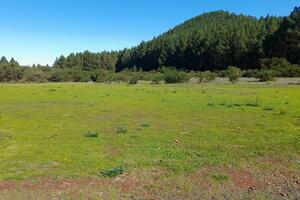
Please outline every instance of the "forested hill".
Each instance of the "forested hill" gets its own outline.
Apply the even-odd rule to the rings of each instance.
[[[123,59],[119,60],[117,67],[118,70],[122,70],[123,68],[136,66],[141,67],[146,70],[156,69],[163,66],[173,66],[180,68],[191,70],[202,70],[223,69],[230,65],[238,66],[244,68],[253,67],[257,67],[259,58],[263,56],[263,42],[267,35],[272,35],[278,28],[283,18],[269,17],[258,19],[254,17],[242,15],[237,15],[227,12],[219,11],[204,14],[187,21],[164,34],[146,43],[142,43],[137,47],[131,50],[125,50],[123,53]]]
[[[227,66],[236,66],[244,69],[259,68],[259,63],[261,58],[282,57],[287,58],[291,63],[299,64],[300,51],[299,47],[300,39],[300,33],[299,29],[300,25],[300,9],[296,7],[289,17],[280,17],[266,16],[258,19],[252,16],[238,15],[223,11],[219,11],[206,13],[189,20],[148,42],[143,42],[136,47],[116,52],[91,53],[87,51],[83,53],[71,54],[66,58],[63,56],[56,60],[54,67],[59,68],[72,68],[74,67],[89,71],[100,69],[106,69],[120,71],[126,68],[135,68],[145,70],[143,71],[155,70],[164,66],[172,66],[179,69],[200,71],[209,70],[221,70],[227,68]]]

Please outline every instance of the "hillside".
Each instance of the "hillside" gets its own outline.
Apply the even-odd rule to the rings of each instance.
[[[226,69],[229,66],[236,66],[242,69],[258,69],[261,65],[260,60],[263,58],[272,58],[274,57],[285,58],[293,64],[300,64],[299,55],[300,32],[299,30],[300,24],[299,15],[300,11],[299,7],[296,7],[290,16],[284,17],[267,16],[259,18],[243,15],[239,15],[223,11],[218,11],[202,14],[187,21],[164,33],[148,42],[141,42],[137,47],[116,52],[112,52],[92,53],[87,51],[83,53],[72,54],[66,58],[63,56],[56,60],[54,67],[61,68],[69,68],[75,66],[85,70],[107,69],[118,72],[128,68],[142,69],[144,71],[156,70],[165,66],[167,67],[172,66],[178,69],[199,71],[212,70],[210,71]]]
[[[190,70],[200,70],[223,69],[230,65],[238,66],[244,68],[256,68],[258,65],[258,59],[264,56],[263,46],[263,42],[266,36],[273,34],[279,28],[282,18],[268,16],[265,18],[258,19],[252,16],[238,15],[223,11],[206,13],[191,19],[165,33],[149,42],[143,42],[135,48],[128,50],[124,50],[120,59],[117,65],[117,70],[120,71],[127,67],[140,67],[144,70],[149,70],[156,69],[163,66],[176,66],[174,67]]]

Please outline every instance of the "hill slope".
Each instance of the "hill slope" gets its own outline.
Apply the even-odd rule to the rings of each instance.
[[[117,66],[118,72],[124,68],[136,66],[146,70],[156,69],[163,66],[174,66],[177,68],[182,68],[192,70],[221,69],[229,65],[239,66],[244,68],[257,66],[258,58],[263,56],[263,41],[267,35],[274,33],[279,27],[282,18],[270,17],[262,18],[258,19],[254,17],[242,15],[238,15],[222,11],[215,11],[217,12],[206,13],[187,21],[162,35],[148,42],[143,42],[138,46],[130,50],[124,50]]]

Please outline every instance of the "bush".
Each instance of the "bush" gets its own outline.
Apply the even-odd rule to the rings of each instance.
[[[159,72],[156,73],[158,74],[155,74],[152,78],[152,83],[155,84],[160,84],[160,83],[163,79],[163,78]]]
[[[217,73],[217,77],[223,78],[227,78],[227,71],[223,70],[215,72]]]
[[[70,70],[62,69],[53,69],[51,72],[48,80],[51,82],[71,82],[72,80],[72,75]]]
[[[72,73],[72,81],[75,82],[87,82],[91,81],[91,78],[89,72],[82,70],[77,69],[77,70],[75,69]]]
[[[0,66],[0,82],[14,82],[18,81],[22,79],[24,75],[24,71],[21,67],[15,66],[11,66],[8,64],[6,65],[4,65]]]
[[[277,73],[271,70],[260,70],[262,71],[258,71],[255,76],[255,78],[259,79],[259,81],[263,82],[274,81],[275,79],[275,74]]]
[[[22,79],[23,82],[27,82],[42,83],[47,82],[49,77],[48,73],[40,70],[30,70],[25,73],[23,78]]]
[[[113,80],[113,78],[114,72],[107,70],[98,70],[94,71],[91,75],[91,80],[95,82],[100,83],[108,82],[112,80]]]
[[[228,78],[230,82],[234,83],[238,82],[240,77],[242,76],[242,72],[241,69],[238,68],[233,66],[229,66],[226,71],[227,73]]]
[[[255,77],[258,71],[259,70],[250,69],[246,69],[248,70],[244,71],[243,76],[246,77],[250,78]]]
[[[129,81],[130,86],[131,85],[139,83],[138,82],[138,78],[136,76],[132,76]]]
[[[111,81],[127,82],[129,82],[130,76],[122,72],[118,72],[120,73],[114,73],[111,78]]]
[[[168,68],[163,71],[163,78],[166,84],[167,83],[180,83],[187,82],[189,79],[188,75],[187,74],[187,73],[180,71],[179,71],[174,68]]]
[[[202,72],[198,74],[199,82],[210,82],[215,80],[217,76],[217,74],[213,72],[207,71],[203,71],[205,72]]]
[[[288,62],[285,58],[277,58],[276,57],[267,59],[265,58],[260,60],[260,64],[262,69],[265,70],[272,70],[277,73],[276,74],[276,75],[282,77],[300,77],[300,65],[292,64]]]

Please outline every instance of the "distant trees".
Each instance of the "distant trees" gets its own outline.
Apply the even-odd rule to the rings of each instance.
[[[79,68],[86,71],[104,70],[108,70],[120,72],[125,69],[130,68],[142,69],[144,71],[158,70],[164,66],[173,66],[177,69],[183,70],[204,71],[224,70],[229,66],[236,66],[243,70],[260,68],[260,60],[264,58],[283,57],[293,64],[299,64],[300,54],[300,47],[299,18],[300,8],[296,7],[290,16],[284,18],[271,16],[258,18],[242,15],[238,15],[223,11],[209,12],[191,19],[148,42],[141,42],[137,47],[116,52],[110,52],[92,53],[88,51],[75,54],[73,53],[66,57],[62,56],[55,61],[54,68]]]
[[[82,70],[89,71],[93,71],[101,69],[113,71],[115,71],[115,67],[118,59],[118,52],[106,52],[106,51],[99,53],[92,53],[88,51],[84,51],[86,52],[76,54],[72,53],[68,56],[67,57],[61,56],[57,58],[53,66],[55,68],[78,68]]]
[[[265,47],[266,57],[270,58],[273,57],[284,57],[290,62],[294,64],[300,64],[300,7],[295,7],[294,11],[293,11],[289,17],[285,17],[280,25],[278,29],[273,35],[269,35],[266,39],[264,49]]]
[[[9,62],[5,57],[0,57],[0,82],[14,82],[18,81],[29,82],[44,82],[48,81],[55,82],[85,82],[89,81],[100,82],[121,81],[134,83],[138,80],[146,80],[158,83],[163,80],[168,83],[186,82],[192,75],[198,77],[200,82],[214,80],[217,76],[228,77],[231,82],[238,81],[242,70],[245,77],[256,77],[263,81],[270,80],[277,76],[288,77],[300,76],[300,8],[296,7],[289,16],[283,18],[271,16],[258,18],[242,15],[238,15],[222,11],[206,13],[191,19],[148,42],[141,42],[138,46],[120,51],[105,51],[98,53],[94,53],[87,51],[80,53],[72,53],[66,57],[62,55],[56,59],[52,67],[46,66],[20,66],[18,62],[12,58]],[[196,73],[185,73],[193,70]],[[237,66],[227,68],[227,66]]]
[[[13,58],[8,62],[6,58],[5,57],[1,57],[0,62],[0,81],[5,82],[10,82],[17,81],[23,78],[24,73],[24,69],[22,69],[19,65]]]
[[[269,17],[257,19],[253,17],[241,15],[237,15],[222,11],[218,11],[204,14],[187,21],[164,34],[148,42],[143,42],[138,46],[129,50],[127,49],[121,53],[116,67],[118,72],[126,68],[130,68],[137,66],[145,70],[156,70],[164,66],[173,66],[180,69],[200,71],[211,70],[219,70],[226,69],[227,66],[237,66],[243,69],[254,68],[259,68],[259,59],[264,56],[263,42],[267,35],[272,35],[279,27],[283,18]]]

